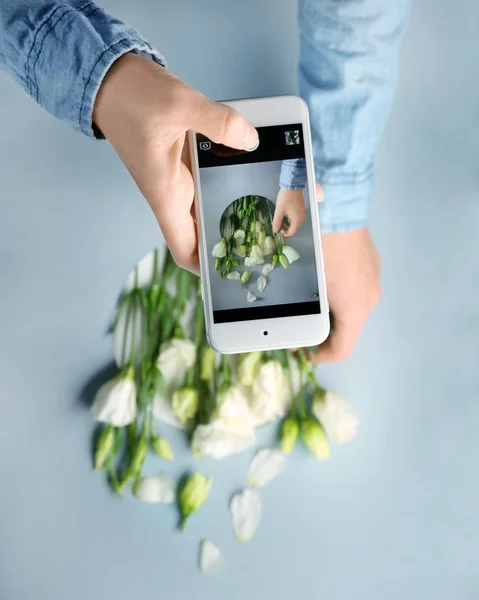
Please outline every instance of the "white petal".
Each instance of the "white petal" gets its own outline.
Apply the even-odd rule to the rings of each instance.
[[[257,427],[278,419],[284,416],[291,403],[291,391],[288,376],[279,362],[275,360],[264,362],[260,367],[257,376],[253,383],[250,401],[250,408]]]
[[[262,293],[264,290],[267,284],[267,281],[265,276],[259,276],[257,280],[257,287],[259,292]]]
[[[261,518],[261,502],[259,494],[255,491],[250,489],[245,489],[244,491],[235,495],[232,500],[231,505],[231,509],[234,531],[237,539],[242,542],[247,542],[251,540],[259,525]]]
[[[225,562],[222,554],[219,548],[214,543],[209,540],[201,541],[200,554],[200,567],[204,574],[210,574],[215,572],[224,565]]]
[[[135,383],[131,378],[115,378],[102,386],[98,391],[91,409],[93,419],[100,422],[108,423],[117,427],[123,427],[133,422],[136,416],[136,395],[137,391]]]
[[[154,264],[155,260],[155,252],[153,249],[139,261],[134,269],[129,274],[125,282],[123,290],[126,292],[133,290],[136,284],[141,288],[145,287],[150,285],[153,277]],[[162,245],[157,250],[157,271],[161,278],[164,262],[166,257],[166,245]]]
[[[251,303],[256,301],[257,299],[257,298],[252,292],[248,292],[247,297],[247,301]]]
[[[286,467],[286,459],[284,454],[278,450],[270,449],[263,449],[258,451],[251,463],[249,471],[248,480],[253,487],[262,487],[280,475]]]
[[[330,442],[335,443],[344,443],[353,439],[356,435],[356,430],[359,424],[359,416],[350,404],[339,395],[332,392],[326,392],[323,400],[313,402],[312,411],[323,427]]]
[[[248,267],[253,267],[257,265],[258,264],[257,260],[253,257],[246,257],[244,263],[245,266]]]
[[[300,258],[299,254],[295,249],[290,246],[284,246],[283,249],[283,253],[286,257],[289,263],[290,264],[291,264]]]
[[[194,455],[200,457],[209,457],[220,459],[233,454],[241,452],[253,446],[255,442],[254,428],[250,425],[244,423],[240,425],[230,425],[219,421],[215,421],[209,424],[197,426],[194,432],[191,444],[191,450]]]
[[[215,245],[212,250],[212,256],[216,258],[224,258],[226,255],[226,244],[224,238],[217,243]]]
[[[184,430],[188,427],[186,424],[181,424],[174,413],[171,403],[167,399],[163,398],[160,394],[156,394],[153,399],[153,416],[158,420],[177,429]]]
[[[170,504],[174,502],[176,497],[175,487],[170,477],[166,475],[159,475],[139,479],[134,485],[133,492],[136,498],[147,503],[161,503]]]
[[[244,425],[249,429],[253,427],[253,421],[249,406],[248,399],[240,387],[233,385],[228,389],[219,393],[217,399],[217,406],[215,413],[218,420],[229,425],[236,425],[240,427]]]
[[[265,264],[262,270],[262,274],[266,277],[273,271],[275,267],[270,263],[266,264]]]
[[[229,273],[228,272],[227,279],[232,280],[240,280],[241,276],[241,274],[237,271],[233,271]]]

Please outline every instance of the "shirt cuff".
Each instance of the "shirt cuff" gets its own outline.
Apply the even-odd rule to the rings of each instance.
[[[305,159],[287,159],[282,162],[280,176],[280,187],[284,189],[295,190],[300,190],[305,187],[307,178]]]
[[[93,129],[92,116],[96,96],[104,77],[114,62],[125,53],[132,52],[146,57],[166,67],[165,59],[136,31],[115,18],[91,2],[86,2],[75,7],[62,4],[57,5],[39,22],[35,32],[26,65],[27,82],[29,94],[43,107],[54,116],[64,121],[74,129],[82,132],[89,137],[93,137],[99,133]]]
[[[367,224],[368,209],[374,186],[374,178],[372,170],[363,177],[348,181],[336,182],[318,179],[324,191],[324,201],[319,204],[320,223],[322,233],[343,232],[364,228]]]

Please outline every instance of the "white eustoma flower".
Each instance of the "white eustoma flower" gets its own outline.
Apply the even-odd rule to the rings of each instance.
[[[147,503],[161,503],[170,504],[174,502],[176,498],[176,492],[174,484],[170,477],[166,475],[159,475],[157,476],[146,477],[135,482],[133,489],[133,493],[136,498]]]
[[[263,252],[261,248],[258,244],[255,244],[251,249],[250,253],[250,257],[256,260],[258,265],[264,263],[264,256]]]
[[[238,383],[246,388],[252,386],[257,375],[262,357],[262,353],[259,351],[254,351],[246,354],[242,356],[238,367],[236,371]]]
[[[173,338],[162,345],[157,362],[157,365],[162,374],[166,386],[170,392],[182,385],[188,369],[195,363],[196,357],[195,343],[189,339]]]
[[[290,246],[289,246],[284,245],[283,250],[282,249],[283,255],[285,255],[289,263],[290,264],[291,264],[300,258],[299,254],[295,249]]]
[[[265,264],[262,270],[262,275],[266,277],[273,271],[275,267],[270,262],[269,264]]]
[[[266,256],[270,255],[274,253],[276,249],[276,245],[274,239],[270,236],[266,236],[263,246],[264,256]]]
[[[253,428],[253,421],[249,406],[249,402],[247,397],[239,386],[233,385],[219,392],[216,401],[217,406],[214,412],[215,420],[221,421],[225,424],[244,428],[248,431]]]
[[[330,442],[335,443],[343,443],[352,440],[356,435],[356,431],[359,424],[359,416],[350,404],[340,396],[332,392],[329,392],[316,394],[313,400],[312,411],[323,427]]]
[[[179,388],[184,382],[187,373],[189,369],[194,363],[196,359],[196,352],[194,343],[190,340],[186,339],[173,338],[173,339],[163,344],[160,350],[157,365],[162,375],[166,392],[165,396],[159,393],[155,394],[153,401],[153,413],[156,419],[183,430],[184,426],[180,424],[173,411],[171,404],[171,399],[173,392]]]
[[[284,454],[278,450],[270,449],[263,449],[258,451],[251,463],[248,476],[249,483],[254,487],[262,487],[280,475],[284,471],[286,464],[286,459]]]
[[[240,257],[245,257],[247,253],[247,248],[245,245],[241,245],[234,248],[233,251],[234,254]]]
[[[231,502],[231,509],[234,533],[237,539],[242,542],[249,542],[256,532],[261,520],[261,502],[259,494],[255,491],[250,489],[245,489],[244,491],[235,495]]]
[[[239,280],[241,279],[241,275],[240,272],[236,271],[233,271],[227,274],[227,279],[232,280]]]
[[[248,428],[245,426],[240,427],[229,425],[220,421],[213,421],[212,423],[197,426],[193,434],[191,445],[192,454],[199,457],[209,457],[220,459],[233,454],[241,452],[253,446],[255,442],[255,436],[253,427]]]
[[[212,256],[215,258],[224,258],[226,255],[226,242],[223,238],[217,243],[214,245],[212,252]]]
[[[258,235],[262,230],[262,223],[260,221],[256,221],[255,224],[255,231]]]
[[[134,421],[136,416],[136,400],[137,390],[134,378],[134,373],[133,369],[129,369],[126,373],[115,378],[107,382],[99,389],[97,393],[91,409],[93,420],[101,422],[108,423],[116,427],[122,427],[128,425]]]
[[[244,230],[243,229],[239,229],[235,231],[233,236],[235,241],[235,245],[238,246],[242,245],[245,239],[246,234]]]
[[[251,303],[255,302],[257,299],[257,298],[253,293],[249,291],[247,294],[247,301]]]
[[[257,376],[253,384],[250,402],[250,408],[255,421],[255,426],[261,426],[267,423],[278,419],[284,416],[291,403],[291,393],[289,379],[281,364],[275,360],[264,362],[260,367]]]
[[[203,573],[208,574],[214,573],[223,566],[225,562],[221,551],[214,543],[209,540],[205,540],[201,542],[200,557],[200,568]]]
[[[264,290],[267,284],[267,282],[266,277],[262,275],[263,276],[258,277],[257,282],[257,287],[259,292],[262,293]]]
[[[244,263],[245,267],[253,267],[259,264],[255,258],[250,256],[247,256],[245,259]]]

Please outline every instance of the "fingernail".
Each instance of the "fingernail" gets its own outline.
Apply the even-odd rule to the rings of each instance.
[[[258,134],[256,130],[252,128],[253,129],[249,129],[247,134],[244,140],[244,145],[245,149],[249,152],[252,152],[258,148],[259,144],[259,138]]]

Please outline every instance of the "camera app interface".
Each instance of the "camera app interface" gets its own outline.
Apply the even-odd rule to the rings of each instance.
[[[258,148],[251,152],[238,151],[215,144],[199,134],[197,140],[203,207],[214,322],[221,323],[315,314],[320,313],[316,265],[313,241],[312,218],[317,218],[316,212],[311,214],[306,172],[302,124],[257,128],[260,142]]]

